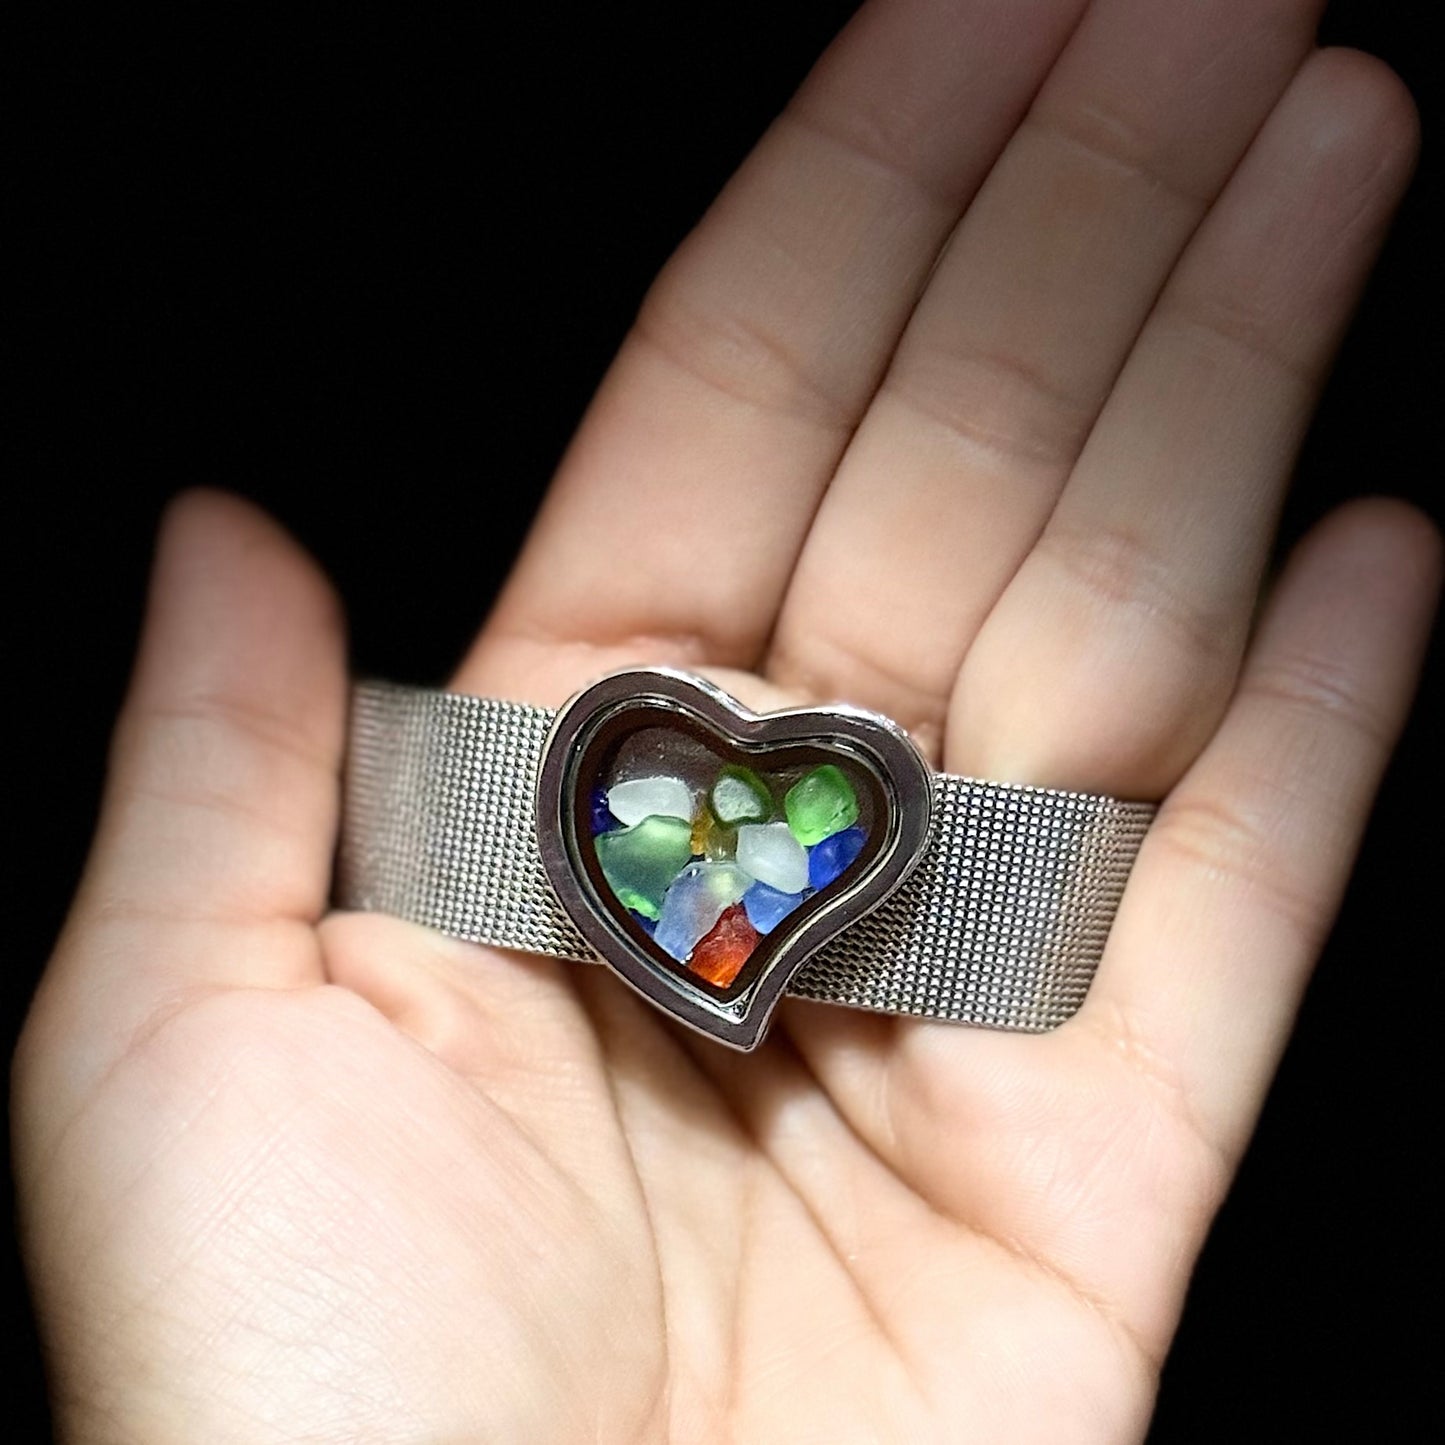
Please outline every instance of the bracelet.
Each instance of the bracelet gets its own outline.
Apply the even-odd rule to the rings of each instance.
[[[876,714],[844,706],[755,714],[706,680],[663,668],[614,673],[581,692],[560,710],[368,681],[354,689],[337,880],[339,906],[392,913],[467,940],[565,959],[604,962],[649,1001],[690,1026],[739,1049],[756,1046],[782,993],[876,1011],[1032,1032],[1053,1028],[1075,1013],[1090,983],[1154,805],[1074,792],[980,781],[933,771],[901,727]]]

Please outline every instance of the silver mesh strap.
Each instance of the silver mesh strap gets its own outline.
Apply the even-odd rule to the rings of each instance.
[[[856,1007],[1026,1031],[1054,1028],[1077,1009],[1096,969],[1123,887],[1155,808],[1101,796],[982,782],[935,773],[934,824],[928,851],[898,892],[803,964],[788,985],[790,994]],[[551,891],[536,845],[533,797],[539,760],[554,714],[536,706],[367,682],[355,689],[338,877],[338,903],[345,908],[387,912],[477,942],[580,961],[596,961]]]

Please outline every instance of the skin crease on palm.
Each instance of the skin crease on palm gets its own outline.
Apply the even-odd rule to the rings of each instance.
[[[268,520],[237,499],[196,492],[170,509],[93,857],[16,1054],[14,1130],[25,1248],[63,1437],[87,1441],[917,1442],[1115,1442],[1141,1438],[1194,1259],[1247,1141],[1410,698],[1438,587],[1440,546],[1428,521],[1401,503],[1366,499],[1323,519],[1258,602],[1282,492],[1329,361],[1413,165],[1415,112],[1399,81],[1368,56],[1314,49],[1315,5],[1298,0],[876,0],[862,8],[656,283],[581,426],[512,577],[454,685],[552,705],[609,668],[662,662],[706,672],[755,707],[842,698],[890,713],[951,771],[1163,800],[1083,1011],[1052,1036],[1010,1036],[789,1002],[759,1053],[739,1056],[671,1027],[603,970],[483,950],[383,917],[327,912],[347,685],[340,605],[312,562]],[[772,518],[744,550],[694,564],[733,511]],[[649,565],[620,574],[604,560],[645,526]]]

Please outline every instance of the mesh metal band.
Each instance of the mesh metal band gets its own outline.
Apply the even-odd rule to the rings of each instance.
[[[1026,1031],[1054,1028],[1077,1009],[1095,972],[1123,887],[1154,811],[1153,806],[1093,795],[981,782],[941,773],[934,775],[934,825],[929,847],[914,872],[886,903],[853,924],[800,968],[787,987],[792,995],[875,1010]],[[596,961],[551,891],[537,848],[533,797],[538,766],[554,713],[524,704],[365,682],[355,690],[338,877],[340,906],[395,914],[468,940],[579,961]]]

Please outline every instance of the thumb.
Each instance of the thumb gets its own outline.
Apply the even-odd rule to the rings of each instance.
[[[162,524],[138,660],[113,740],[105,799],[85,876],[27,1022],[25,1050],[54,1046],[71,1055],[65,1077],[72,1087],[112,1057],[161,1007],[197,988],[236,986],[287,987],[321,979],[311,927],[327,905],[347,697],[341,614],[333,591],[314,563],[281,529],[250,505],[225,494],[191,491],[172,503]]]

